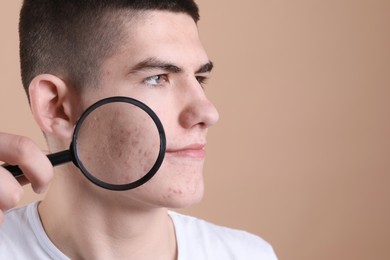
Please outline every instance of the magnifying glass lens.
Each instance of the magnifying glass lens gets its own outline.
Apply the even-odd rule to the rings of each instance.
[[[126,102],[109,102],[92,109],[83,119],[79,124],[75,132],[74,143],[74,147],[79,167],[89,179],[111,189],[115,189],[115,187],[122,187],[128,189],[128,185],[136,185],[152,176],[151,172],[156,165],[161,163],[161,141],[160,130],[153,117],[145,110],[141,106]]]

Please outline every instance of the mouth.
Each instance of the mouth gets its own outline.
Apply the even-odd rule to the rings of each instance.
[[[190,145],[178,148],[168,148],[166,151],[166,156],[170,157],[185,158],[200,160],[202,160],[206,158],[205,144],[192,144]]]

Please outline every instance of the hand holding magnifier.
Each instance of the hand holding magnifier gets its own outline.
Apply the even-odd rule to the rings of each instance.
[[[69,150],[62,151],[57,153],[49,154],[48,157],[53,166],[69,162],[73,162],[90,181],[99,186],[111,190],[127,190],[135,188],[150,180],[156,173],[161,165],[164,158],[166,146],[166,139],[164,129],[157,115],[145,104],[135,99],[119,96],[103,99],[95,103],[85,110],[76,124]],[[16,178],[24,174],[18,166],[3,166],[12,173]]]

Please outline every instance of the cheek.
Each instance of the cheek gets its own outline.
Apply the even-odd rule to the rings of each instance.
[[[123,128],[117,131],[112,131],[111,142],[109,143],[108,148],[111,165],[111,173],[112,177],[123,183],[130,183],[138,180],[147,174],[152,168],[157,159],[159,153],[160,141],[157,129],[151,122],[141,122],[137,124],[125,124]]]
[[[159,153],[160,140],[157,128],[152,120],[143,116],[136,115],[126,116],[120,115],[106,123],[94,124],[93,127],[88,127],[92,130],[83,135],[89,140],[84,142],[86,148],[82,151],[85,155],[82,159],[84,165],[92,175],[105,182],[113,184],[127,184],[138,180],[148,173],[156,161]]]

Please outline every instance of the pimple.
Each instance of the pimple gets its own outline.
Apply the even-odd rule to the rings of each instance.
[[[135,139],[136,140],[132,140],[131,143],[132,146],[135,147],[139,144],[139,141]]]
[[[177,189],[169,188],[169,192],[174,194],[177,195],[182,195],[183,193],[184,192],[180,189]]]

